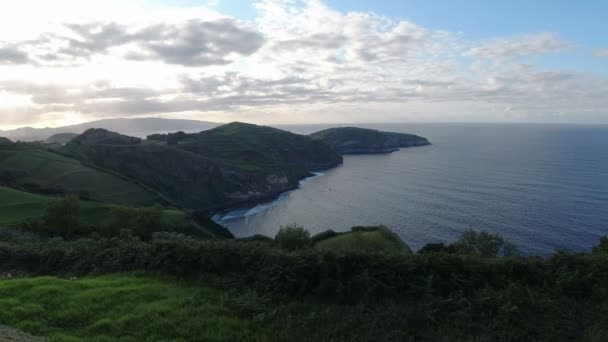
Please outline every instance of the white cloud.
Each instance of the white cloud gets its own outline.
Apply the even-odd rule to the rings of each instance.
[[[544,33],[528,34],[512,37],[494,39],[473,47],[464,53],[465,56],[476,57],[490,59],[507,59],[528,56],[533,56],[559,52],[569,48],[570,44],[562,40],[557,34],[545,32]]]
[[[463,34],[435,30],[415,23],[371,13],[336,11],[318,0],[265,0],[256,4],[257,16],[253,21],[240,21],[217,12],[208,6],[179,8],[151,6],[147,1],[93,1],[85,6],[82,1],[58,0],[55,7],[42,4],[52,22],[41,20],[39,10],[19,22],[0,12],[0,29],[8,20],[19,33],[14,35],[0,31],[0,125],[31,124],[42,125],[108,117],[154,115],[159,116],[210,119],[218,121],[242,120],[262,123],[388,121],[474,121],[523,120],[608,121],[607,78],[562,70],[545,70],[526,57],[560,52],[573,46],[554,33],[534,33],[479,42],[468,41]],[[17,6],[15,13],[25,13],[29,0]]]
[[[596,51],[596,56],[601,57],[603,57],[608,58],[608,49],[601,49]]]

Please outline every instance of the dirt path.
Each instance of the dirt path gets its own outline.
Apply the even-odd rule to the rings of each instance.
[[[44,339],[36,337],[30,335],[15,329],[8,327],[0,325],[0,341],[3,342],[44,342]]]

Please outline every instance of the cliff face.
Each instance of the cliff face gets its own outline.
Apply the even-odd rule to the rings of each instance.
[[[272,128],[238,123],[232,123],[212,130],[194,134],[180,134],[169,139],[171,145],[161,136],[156,136],[154,140],[140,141],[103,130],[89,130],[66,145],[64,150],[100,167],[122,174],[162,193],[175,203],[185,207],[200,210],[216,210],[228,208],[244,202],[260,200],[297,187],[298,182],[313,170],[332,167],[342,163],[342,158],[327,145],[309,138]]]
[[[310,137],[316,140],[324,142],[333,148],[340,154],[389,153],[395,151],[401,148],[429,145],[431,144],[426,138],[410,134],[383,132],[375,130],[351,127],[345,127],[341,128],[332,128],[311,134]]]

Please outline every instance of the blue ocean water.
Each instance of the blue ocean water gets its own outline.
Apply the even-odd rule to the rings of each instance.
[[[588,250],[604,235],[608,234],[608,126],[516,124],[370,124],[356,126],[423,135],[432,142],[432,146],[404,149],[391,154],[346,156],[343,165],[306,180],[300,189],[284,194],[276,201],[230,213],[221,220],[235,235],[241,237],[259,234],[273,236],[281,226],[296,223],[315,233],[329,229],[344,231],[355,225],[385,225],[400,235],[414,250],[429,242],[453,242],[466,228],[481,229],[499,233],[517,245],[524,253],[545,255],[559,249],[578,251]],[[280,127],[298,133],[309,133],[328,127],[320,126],[286,126]]]

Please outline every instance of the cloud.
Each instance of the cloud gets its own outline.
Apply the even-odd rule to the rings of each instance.
[[[247,56],[253,54],[264,44],[265,40],[261,34],[231,19],[223,19],[206,23],[194,19],[178,26],[171,26],[163,25],[150,28],[137,34],[139,48],[142,48],[144,52],[131,52],[127,57],[135,60],[157,59],[169,64],[175,64],[191,66],[222,65],[232,63],[234,56]]]
[[[597,57],[601,57],[608,58],[608,49],[599,49],[601,50],[597,50],[595,54]]]
[[[14,64],[27,62],[43,66],[73,66],[89,62],[94,56],[110,54],[110,50],[121,48],[125,58],[141,61],[160,61],[165,63],[196,67],[230,64],[236,57],[250,55],[258,50],[264,43],[264,37],[253,29],[235,20],[226,18],[212,21],[203,21],[195,19],[175,24],[155,24],[140,28],[123,25],[113,22],[95,22],[83,24],[65,24],[67,32],[63,34],[44,32],[35,40],[14,43],[20,48],[0,49],[0,61],[5,60]]]
[[[32,123],[76,117],[82,120],[110,117],[150,115],[210,119],[221,121],[238,120],[267,123],[313,122],[461,120],[480,121],[513,120],[608,121],[607,79],[603,76],[543,67],[538,60],[528,57],[560,52],[573,46],[554,33],[532,33],[483,41],[469,41],[463,33],[440,31],[408,21],[366,12],[339,12],[317,0],[266,0],[256,3],[257,16],[251,21],[242,21],[219,15],[202,18],[198,13],[160,20],[141,9],[144,20],[128,20],[124,18],[59,22],[57,27],[36,32],[32,37],[0,44],[0,111],[1,123]]]
[[[508,59],[520,57],[540,55],[559,52],[569,48],[570,44],[562,40],[557,34],[545,32],[544,33],[528,34],[512,37],[495,39],[484,42],[477,46],[471,48],[462,55],[487,59]]]
[[[26,53],[22,51],[17,47],[7,45],[3,46],[0,46],[0,65],[3,64],[15,65],[16,64],[26,64],[28,61],[28,57]]]

